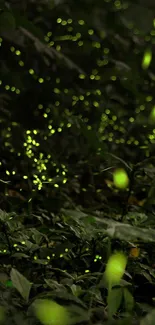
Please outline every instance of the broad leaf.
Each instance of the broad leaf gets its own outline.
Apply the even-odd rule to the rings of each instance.
[[[143,318],[140,322],[140,325],[147,325],[145,324],[150,325],[154,325],[155,321],[155,309],[148,314],[147,315],[147,316]]]
[[[132,295],[127,288],[124,288],[123,292],[124,296],[124,300],[125,306],[126,311],[131,311],[133,309],[134,305],[134,299]]]
[[[116,288],[109,291],[107,301],[108,305],[108,310],[109,318],[113,318],[112,317],[118,310],[121,304],[123,292],[122,293],[122,288]]]
[[[13,285],[25,300],[28,301],[30,292],[32,285],[23,275],[16,270],[17,269],[12,268],[10,275],[11,277],[12,283]]]

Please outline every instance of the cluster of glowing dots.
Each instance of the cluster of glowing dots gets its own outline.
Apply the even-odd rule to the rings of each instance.
[[[51,259],[52,258],[50,257],[55,258],[56,254],[54,253],[53,252],[51,256],[47,256],[45,261],[44,261],[47,266]],[[63,254],[62,252],[59,256],[59,258],[63,259],[65,256],[65,255],[70,253],[69,249],[67,248],[66,247]],[[14,243],[16,244],[13,244],[13,247],[17,250],[15,251],[19,252],[21,251],[21,247],[18,247],[18,244]],[[94,259],[94,263],[102,259],[102,256],[98,255],[96,255]],[[26,245],[26,242],[23,240],[19,243],[24,246]],[[3,254],[7,253],[7,251],[5,248],[4,250],[0,250],[0,253],[4,253]],[[38,257],[38,256],[36,254],[33,258],[37,263]],[[89,273],[90,271],[91,270],[87,269],[86,268],[85,273]],[[86,253],[89,249],[90,248],[86,248]],[[12,219],[11,217],[10,219]]]
[[[98,131],[101,138],[101,140],[106,140],[110,142],[116,141],[114,142],[117,144],[121,143],[125,143],[125,142],[124,138],[119,137],[119,139],[116,138],[115,130],[123,134],[125,133],[125,127],[121,125],[116,124],[117,122],[117,116],[115,115],[111,115],[111,111],[109,109],[105,109],[105,112],[102,114],[101,119],[100,125]],[[106,129],[109,128],[109,124],[112,127],[114,132],[108,132],[107,136],[106,134]],[[129,120],[132,124],[133,120],[131,117]]]
[[[86,105],[84,106],[89,106],[89,101],[85,100],[85,102],[84,99],[86,98],[82,95],[77,96],[79,97],[73,96],[74,97],[75,97],[72,103],[72,107],[73,106],[77,103],[78,100],[84,101],[84,104]],[[90,76],[91,81],[92,80],[100,80],[100,76],[98,74],[98,70],[96,69],[95,68]],[[45,79],[37,77],[33,69],[31,69],[33,68],[29,69],[29,74],[36,77],[39,83],[43,83]],[[11,52],[13,52],[18,56],[22,55],[21,54],[21,52],[13,47],[10,48]],[[30,156],[28,157],[33,156],[33,154],[30,147],[27,147],[27,155]],[[43,114],[44,118],[48,118],[48,114],[50,110],[47,108],[45,113]],[[49,125],[50,133],[50,135],[55,133],[55,130],[51,127],[53,126]],[[59,94],[60,94],[61,91],[57,88],[54,88],[53,91],[54,93]],[[99,107],[99,103],[98,101],[94,101],[93,104],[94,107]],[[80,74],[79,77],[81,79],[85,79],[86,76],[84,74]],[[101,91],[99,89],[95,91],[97,95],[101,95]],[[104,53],[108,54],[109,53],[109,49],[104,48]],[[47,37],[51,37],[53,33],[49,32],[47,33]],[[20,60],[19,63],[20,66],[24,66],[24,62]],[[61,133],[62,129],[61,124],[57,131]],[[78,24],[83,25],[84,23],[84,21],[80,20]],[[89,34],[93,35],[93,30],[89,30]],[[64,93],[68,93],[68,89],[66,89],[65,88]],[[87,126],[88,130],[91,129],[91,126]],[[72,21],[70,19],[68,23],[71,24]],[[70,127],[70,125],[68,122],[67,127]],[[42,108],[40,104],[39,106],[40,110]],[[58,106],[60,106],[56,104],[59,102],[56,102],[55,105]],[[60,19],[58,19],[59,24],[60,23]],[[50,77],[46,79],[50,80]],[[91,94],[90,92],[89,96]],[[85,95],[88,96],[88,94]],[[57,84],[57,79],[56,82]]]
[[[7,91],[15,92],[18,96],[20,93],[20,89],[19,89],[14,86],[8,85],[4,85],[4,89]],[[0,85],[3,85],[3,83],[1,79],[0,81]]]
[[[59,258],[63,259],[61,258],[64,258],[67,253],[69,253],[69,249],[67,247],[65,250],[65,254],[63,253],[62,252],[59,256]],[[94,263],[95,263],[103,258],[101,257],[103,256],[97,255],[96,255],[94,259]],[[51,257],[49,256],[46,257],[47,261],[45,261],[45,264],[48,265],[49,261],[50,263]],[[38,256],[36,254],[34,257],[35,262],[36,261],[38,260]],[[54,253],[52,253],[52,259],[53,258],[55,258],[56,254]],[[85,273],[89,273],[90,271],[91,270],[87,269],[86,268]],[[88,249],[85,250],[88,251]]]
[[[151,63],[152,59],[152,52],[150,48],[147,48],[144,54],[142,62],[142,67],[144,70],[148,69]],[[68,28],[68,31],[72,32],[73,30],[74,23],[72,19],[65,20],[61,18],[57,18],[57,24],[62,26]],[[111,132],[107,135],[103,135],[100,139],[111,142],[115,141],[117,144],[124,143],[124,139],[119,137],[119,139],[114,139],[114,134],[115,133]],[[107,48],[103,48],[104,59],[98,59],[97,62],[98,68],[108,64],[108,55],[110,54],[110,50]],[[74,96],[72,106],[76,105],[79,100],[83,102],[86,108],[89,107],[90,103],[83,94],[78,96]],[[114,131],[119,131],[124,133],[125,129],[126,128],[120,127],[116,124],[114,120],[107,120],[107,128],[109,123],[113,127]],[[11,46],[10,51],[19,57],[19,64],[21,67],[24,66],[24,62],[20,59],[21,55],[21,51],[13,46]],[[100,74],[98,69],[93,69],[89,77],[91,81],[92,80],[100,80],[101,78]],[[45,40],[49,46],[54,46],[54,41],[50,39],[54,36],[50,30],[45,36]],[[28,71],[30,75],[37,78],[38,82],[41,83],[45,82],[44,78],[37,76],[33,68],[30,68]],[[84,43],[80,39],[82,34],[79,32],[72,36],[70,34],[68,39]],[[33,157],[33,153],[30,143],[29,145],[25,144],[27,148],[26,152],[28,157]],[[20,90],[13,87],[9,85],[5,85],[5,89],[20,94]],[[104,133],[106,127],[105,122],[103,124],[101,121],[101,125],[98,133]],[[53,135],[56,131],[50,123],[48,127],[49,129],[49,135]],[[130,139],[126,141],[128,145],[132,143],[138,146],[139,141],[135,139],[135,140]],[[100,48],[101,44],[97,42],[92,42],[92,47]],[[86,23],[82,19],[77,22],[79,26],[83,27]],[[101,105],[99,101],[94,101],[93,106],[97,108]],[[79,74],[79,79],[84,80],[88,77],[83,74]],[[94,30],[90,28],[88,31],[88,35],[94,35]],[[121,1],[115,1],[114,6],[119,8]],[[58,94],[60,94],[60,89],[54,87],[53,91]],[[117,76],[112,76],[109,78],[113,81],[117,81]],[[150,102],[152,100],[152,96],[147,96],[146,102]],[[57,130],[57,132],[62,132],[63,122]],[[134,116],[128,119],[130,123],[134,123]],[[34,146],[39,146],[39,143],[35,142],[35,140],[32,140]],[[48,111],[43,114],[44,118],[48,118]],[[137,114],[144,108],[137,108],[136,112]],[[152,109],[151,117],[150,120],[154,119],[154,114]],[[101,95],[101,91],[98,89],[98,95]],[[69,127],[72,125],[68,122],[67,127]],[[2,44],[2,37],[0,40],[0,44]],[[7,141],[6,145],[11,146]],[[63,91],[67,94],[68,90]],[[91,129],[91,126],[88,126],[88,129]],[[2,85],[2,80],[0,82]],[[28,140],[31,141],[31,139]]]
[[[57,37],[56,40],[62,41],[69,40],[74,42],[78,42],[78,46],[83,46],[84,43],[81,39],[80,41],[81,35],[81,33],[79,32],[74,35],[68,34],[61,36]],[[73,31],[73,27],[72,26],[73,21],[70,17],[68,20],[64,20],[61,18],[57,18],[57,24],[58,24],[64,27],[65,25],[67,29],[67,32],[71,33]],[[49,42],[49,34],[51,37],[51,32],[50,32],[45,36],[45,40],[48,42],[49,47],[54,45],[54,41],[51,41]],[[88,29],[88,35],[92,36],[94,34],[94,30],[92,29]],[[78,24],[81,26],[85,25],[85,21],[83,20],[78,20]],[[55,48],[59,51],[61,48],[61,46],[59,45]],[[101,45],[98,42],[99,46]],[[95,44],[97,43],[96,41]]]
[[[26,133],[26,137],[25,141],[26,140],[23,144],[23,145],[25,148],[25,154],[26,154],[28,158],[33,158],[35,156],[34,147],[39,147],[40,145],[40,143],[35,140],[34,135],[37,135],[38,133],[38,131],[37,130],[33,130],[32,132],[29,130],[27,130]]]
[[[59,133],[63,131],[63,127],[65,127],[69,128],[73,125],[71,123],[67,123],[65,124],[64,122],[60,122],[60,124],[58,128],[57,129],[57,130],[53,128],[52,123],[54,121],[50,120],[49,121],[48,127],[49,133],[48,131],[48,136],[52,136],[51,135],[55,134],[56,130]],[[47,112],[43,113],[43,116],[45,119],[49,118],[49,115],[51,111],[51,109],[52,108],[48,107],[44,110]],[[38,107],[39,110],[42,110],[44,108],[43,104],[39,104]],[[56,108],[57,107],[60,105],[59,101],[56,101],[55,104]],[[69,113],[68,110],[66,110],[64,111],[68,114],[66,115],[72,115],[67,113]],[[44,139],[45,140],[47,140],[47,136],[45,134]]]
[[[54,187],[57,188],[59,187],[59,184],[55,183],[53,184],[53,179],[48,177],[46,172],[48,169],[47,165],[50,163],[50,166],[52,163],[52,166],[56,168],[56,172],[56,177],[62,176],[63,178],[62,182],[64,185],[67,181],[66,174],[67,170],[65,165],[61,164],[61,171],[57,166],[57,169],[55,163],[50,160],[52,159],[50,154],[46,154],[46,158],[44,154],[40,152],[39,154],[39,158],[36,157],[35,148],[35,147],[39,147],[40,144],[35,140],[35,136],[40,132],[37,130],[27,130],[26,133],[26,140],[23,145],[26,149],[25,150],[25,154],[29,157],[27,158],[33,159],[33,167],[35,167],[38,173],[33,175],[34,179],[33,180],[33,184],[38,187],[38,190],[41,190],[44,182],[52,183]]]
[[[97,69],[94,69],[91,74],[90,77],[91,80],[100,80],[101,77],[100,76]],[[72,19],[69,19],[66,21],[60,18],[58,18],[57,21],[57,23],[62,25],[63,26],[72,24]],[[30,69],[29,70],[29,74],[36,77],[39,83],[43,83],[44,81],[44,79],[37,76],[36,76],[35,72],[32,68]],[[12,52],[16,54],[14,55],[21,56],[21,51],[12,46],[10,49],[11,51]],[[45,35],[45,39],[47,42],[52,35],[52,32],[48,32],[46,36]],[[83,20],[79,20],[78,23],[79,25],[83,26],[85,23],[85,21]],[[89,35],[93,35],[94,33],[93,29],[89,29],[88,32]],[[109,53],[109,49],[105,48],[103,51],[104,54],[108,54]],[[79,77],[81,79],[85,79],[86,76],[84,74],[80,74]],[[99,107],[99,103],[96,101],[92,104],[96,107]],[[21,60],[20,59],[19,64],[20,66],[24,66],[24,62]],[[56,93],[60,93],[60,92],[59,88],[57,92],[55,91],[57,90],[56,87],[53,91]],[[102,66],[102,60],[100,60],[99,65],[100,66]],[[76,101],[73,101],[72,105],[74,106],[76,103]],[[83,99],[81,95],[80,97],[79,100],[84,100],[84,97]],[[44,117],[47,118],[47,113],[44,113]],[[80,35],[82,34],[78,33],[78,37],[80,37]],[[104,66],[104,61],[106,60],[103,60],[103,64]],[[88,104],[86,101],[86,105],[88,106]],[[54,132],[53,129],[52,132]],[[113,80],[115,80],[114,78]],[[50,81],[50,78],[49,79]]]

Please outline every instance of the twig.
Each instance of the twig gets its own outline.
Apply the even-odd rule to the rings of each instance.
[[[80,73],[84,74],[84,71],[76,65],[73,61],[68,58],[63,54],[62,53],[58,53],[54,48],[48,48],[46,44],[44,44],[36,37],[27,30],[25,28],[21,27],[18,29],[26,36],[33,41],[35,46],[37,50],[39,50],[47,55],[52,59],[56,56],[60,59],[62,60],[63,59],[70,67],[75,69]]]

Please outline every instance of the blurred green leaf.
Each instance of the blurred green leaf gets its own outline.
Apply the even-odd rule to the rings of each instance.
[[[17,269],[12,268],[10,275],[11,276],[11,280],[13,285],[25,300],[28,301],[30,292],[32,285],[23,275],[16,270]]]
[[[108,305],[108,312],[109,318],[113,318],[112,317],[118,310],[120,306],[122,301],[123,293],[122,288],[115,288],[111,289],[108,293],[107,301]]]
[[[134,306],[134,299],[132,295],[128,289],[126,288],[124,288],[123,291],[124,298],[125,310],[130,312],[130,310],[131,312]]]
[[[155,321],[155,308],[154,310],[147,314],[147,316],[143,318],[140,322],[140,325],[154,325]]]

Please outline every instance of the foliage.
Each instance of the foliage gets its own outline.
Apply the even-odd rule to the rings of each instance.
[[[38,299],[49,299],[66,308],[72,316],[72,324],[136,324],[141,316],[145,317],[139,322],[152,325],[154,321],[154,285],[155,281],[154,262],[155,251],[154,210],[154,142],[155,138],[154,119],[154,85],[155,81],[154,62],[155,25],[153,11],[154,2],[141,0],[133,1],[77,1],[35,1],[7,2],[3,0],[0,6],[1,79],[0,84],[0,130],[1,152],[0,171],[1,175],[0,186],[1,209],[0,214],[1,295],[0,302],[0,321],[6,324],[38,324],[33,309],[33,303]],[[128,257],[127,269],[121,283],[109,293],[103,276],[108,258],[114,250],[123,250]],[[117,170],[122,170],[127,181],[125,186],[114,177]]]

